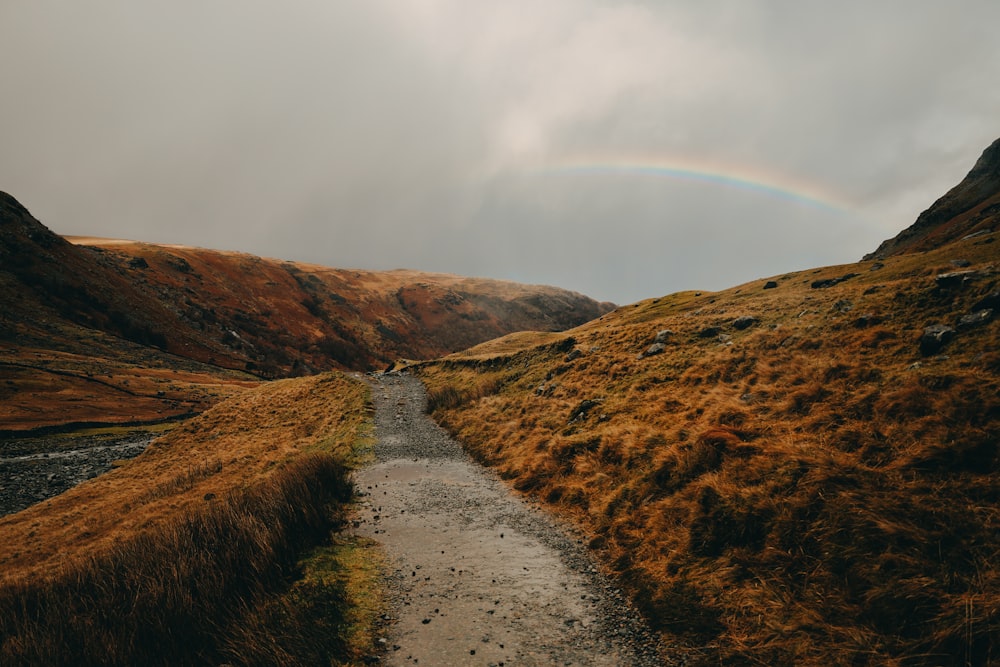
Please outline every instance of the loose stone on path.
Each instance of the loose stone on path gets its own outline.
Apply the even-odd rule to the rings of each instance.
[[[376,463],[356,473],[356,485],[364,495],[357,532],[383,543],[391,563],[389,587],[395,603],[384,662],[389,665],[659,665],[666,664],[651,634],[614,585],[600,576],[584,548],[546,515],[515,497],[502,483],[467,456],[458,444],[424,414],[426,396],[419,379],[392,373],[372,379],[376,416]]]

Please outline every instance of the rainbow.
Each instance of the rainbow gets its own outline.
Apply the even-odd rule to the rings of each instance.
[[[749,168],[727,165],[717,165],[693,160],[675,161],[645,160],[613,160],[568,160],[550,163],[541,167],[541,171],[549,173],[570,174],[648,175],[682,181],[706,184],[741,190],[842,216],[860,217],[852,205],[832,193],[810,183],[785,175],[766,172],[758,168]]]

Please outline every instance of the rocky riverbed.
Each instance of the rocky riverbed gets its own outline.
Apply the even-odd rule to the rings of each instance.
[[[131,458],[140,454],[157,435],[143,430],[122,433],[79,436],[68,435],[0,440],[0,516],[14,513],[65,491],[82,482],[97,476],[111,469],[116,461]]]
[[[386,631],[384,664],[396,666],[421,665],[477,666],[530,665],[674,665],[613,581],[603,576],[578,537],[539,508],[525,503],[489,472],[470,459],[458,444],[424,414],[426,396],[419,380],[403,375],[384,375],[372,380],[376,413],[376,463],[358,472],[356,482],[365,499],[355,530],[382,543],[392,564],[387,583],[395,603]]]

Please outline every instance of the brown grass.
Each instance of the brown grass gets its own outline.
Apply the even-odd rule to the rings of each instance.
[[[3,573],[0,591],[0,661],[5,664],[201,664],[207,662],[249,664],[314,664],[348,656],[347,640],[339,633],[346,604],[337,587],[301,583],[287,593],[305,549],[325,541],[351,491],[346,474],[366,420],[366,388],[342,376],[328,375],[267,385],[224,403],[161,438],[144,454],[113,471],[57,497],[0,521]]]
[[[684,293],[631,305],[566,334],[562,347],[526,341],[524,347],[505,345],[419,367],[430,389],[434,416],[519,489],[544,501],[583,527],[609,568],[622,576],[640,607],[658,629],[690,647],[692,661],[707,664],[987,664],[1000,659],[1000,386],[996,352],[998,321],[959,333],[940,356],[921,356],[916,341],[928,323],[951,324],[999,285],[996,244],[967,241],[930,253],[887,259],[880,270],[867,263],[779,276],[777,289],[762,290],[764,280],[717,293]],[[957,258],[968,259],[981,276],[961,290],[941,290],[933,278]],[[659,330],[673,330],[663,353],[639,358]],[[859,274],[829,288],[811,288],[813,281]],[[743,330],[731,325],[741,315],[755,316],[758,323]],[[581,353],[572,360],[567,344]]]

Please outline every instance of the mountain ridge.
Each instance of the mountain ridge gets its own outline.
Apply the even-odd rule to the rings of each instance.
[[[913,224],[892,238],[885,241],[873,252],[865,255],[863,259],[880,259],[890,256],[910,252],[925,251],[968,235],[995,230],[1000,219],[1000,137],[982,152],[982,154],[965,178],[921,213]]]

